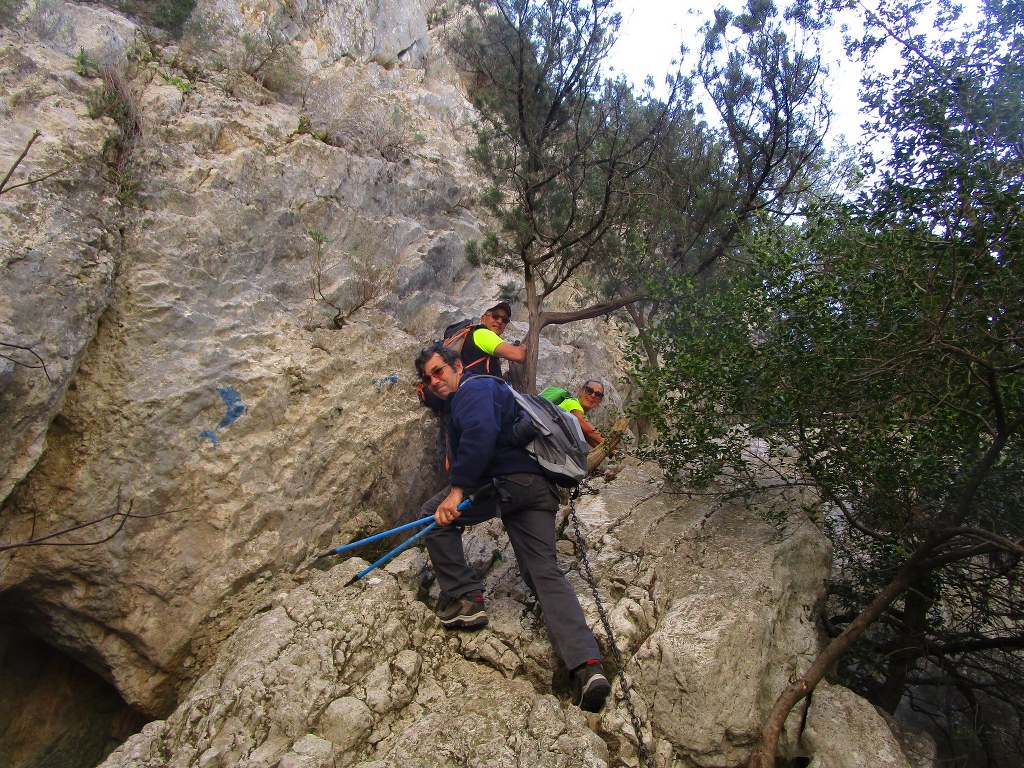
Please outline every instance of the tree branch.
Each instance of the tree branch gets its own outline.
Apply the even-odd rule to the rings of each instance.
[[[116,507],[113,512],[99,517],[22,542],[0,545],[0,552],[32,546],[92,546],[104,543],[110,540],[121,531],[129,518],[144,519],[156,515],[132,515],[134,500],[129,502],[127,510],[122,509],[122,496],[120,486],[117,493]],[[114,530],[102,538],[96,540],[84,542],[57,542],[51,540],[70,533],[97,525],[103,521],[120,518]]]
[[[21,182],[8,186],[9,181],[13,175],[17,168],[27,155],[36,139],[42,135],[40,129],[35,129],[22,151],[8,170],[6,174],[0,182],[0,195],[9,192],[14,189],[39,183],[66,170],[71,164],[66,164],[58,169],[39,177],[31,178]]]
[[[25,363],[9,355],[0,353],[0,358],[6,359],[17,365],[31,369],[42,369],[48,380],[52,382],[54,378],[51,377],[43,359],[32,347],[5,342],[0,341],[0,347],[5,347],[24,351],[29,353],[38,360],[38,364]]]
[[[634,294],[627,296],[621,297],[578,310],[561,312],[540,312],[540,327],[542,328],[548,325],[556,325],[565,324],[585,319],[589,319],[601,316],[642,300],[646,297],[638,294]]]

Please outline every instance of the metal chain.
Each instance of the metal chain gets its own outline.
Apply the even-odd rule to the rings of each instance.
[[[577,494],[570,494],[569,507],[581,563],[597,607],[601,622],[607,634],[613,657],[617,667],[617,674],[622,688],[623,696],[638,743],[638,754],[642,766],[653,768],[653,762],[644,740],[641,722],[631,698],[631,688],[625,676],[622,654],[616,643],[608,615],[600,599],[595,578],[590,565],[574,504]],[[589,492],[596,493],[596,491],[588,488]]]

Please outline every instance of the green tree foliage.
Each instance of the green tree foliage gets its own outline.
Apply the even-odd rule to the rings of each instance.
[[[472,16],[452,45],[470,81],[475,104],[484,118],[474,155],[494,183],[482,201],[493,213],[498,226],[467,254],[473,259],[522,274],[530,327],[527,339],[528,357],[520,372],[519,387],[532,391],[535,385],[539,332],[547,325],[602,315],[636,298],[622,296],[570,313],[544,312],[544,301],[567,281],[627,247],[627,233],[641,208],[646,175],[675,101],[675,91],[664,104],[647,97],[637,97],[623,80],[608,80],[600,68],[619,28],[619,16],[611,11],[611,0],[498,0],[494,3],[474,2]]]
[[[799,26],[778,18],[777,7],[769,0],[748,0],[744,13],[734,14],[721,7],[704,29],[705,36],[696,73],[718,110],[727,139],[728,165],[718,190],[727,192],[728,211],[721,226],[715,228],[714,244],[696,266],[702,271],[728,252],[747,221],[755,214],[763,211],[784,220],[793,215],[808,193],[829,187],[820,177],[823,162],[822,143],[831,118],[822,85],[824,69],[819,55],[808,53],[810,43],[793,41]]]
[[[751,766],[774,766],[778,734],[788,712],[838,663],[841,677],[890,711],[904,698],[945,726],[952,764],[1001,766],[1022,751],[1024,611],[1021,606],[1024,500],[1024,273],[1020,211],[1024,209],[1024,105],[1023,101],[1024,3],[998,2],[986,4],[981,22],[964,32],[950,26],[956,15],[940,12],[930,40],[913,27],[920,7],[885,5],[872,17],[859,50],[869,56],[883,38],[903,47],[905,64],[894,76],[869,75],[864,93],[875,114],[875,138],[888,138],[888,150],[873,166],[878,181],[859,200],[811,209],[799,229],[765,225],[745,242],[750,268],[737,270],[728,286],[667,317],[656,337],[665,365],[638,367],[648,400],[642,406],[657,422],[662,440],[652,449],[672,475],[696,485],[723,484],[733,493],[746,493],[773,483],[809,488],[803,498],[836,542],[838,567],[826,626],[833,638],[816,661],[783,691],[768,717]]]
[[[26,3],[26,0],[0,0],[0,28],[8,28],[12,29],[16,27],[20,15]]]
[[[638,329],[648,363],[657,365],[659,349],[649,333],[665,306],[679,304],[694,286],[707,286],[725,277],[747,234],[756,230],[762,213],[777,223],[790,219],[806,199],[830,194],[844,176],[842,163],[826,158],[822,141],[832,116],[822,89],[825,72],[815,46],[791,20],[780,19],[775,3],[749,0],[740,14],[718,7],[712,21],[705,24],[698,61],[687,87],[700,83],[718,114],[708,123],[698,114],[682,111],[674,119],[651,178],[648,214],[632,236],[641,242],[632,253],[657,254],[656,260],[632,258],[610,270],[610,280],[640,282],[645,299],[626,308]]]
[[[822,135],[830,117],[821,92],[823,70],[818,57],[806,55],[784,30],[773,3],[751,1],[740,15],[721,10],[705,29],[705,42],[693,78],[669,77],[669,94],[663,102],[604,76],[601,66],[620,24],[608,0],[540,2],[533,0],[503,0],[495,4],[474,3],[471,20],[453,46],[468,77],[475,102],[484,118],[474,155],[494,183],[483,199],[497,225],[467,251],[471,260],[522,274],[529,324],[526,364],[518,371],[518,386],[531,390],[535,384],[537,341],[546,324],[571,322],[627,307],[644,340],[662,305],[680,300],[679,286],[706,279],[711,266],[734,254],[743,234],[760,211],[788,217],[818,178]],[[583,308],[569,312],[546,312],[545,300],[571,279]],[[694,97],[694,82],[703,85],[721,115],[721,127],[710,127]],[[648,343],[648,360],[657,361],[657,349]]]

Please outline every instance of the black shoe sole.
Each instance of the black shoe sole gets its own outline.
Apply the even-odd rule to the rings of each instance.
[[[580,699],[577,705],[581,710],[594,713],[598,712],[602,709],[611,690],[610,682],[601,674],[596,674],[588,680],[586,685],[580,693]]]

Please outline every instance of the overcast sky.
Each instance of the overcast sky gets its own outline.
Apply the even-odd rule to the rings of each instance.
[[[678,60],[680,44],[685,42],[691,53],[683,68],[684,73],[689,71],[700,43],[699,29],[711,17],[714,4],[701,4],[700,10],[690,10],[688,0],[619,0],[617,4],[622,20],[619,38],[609,60],[615,71],[624,74],[632,83],[640,84],[648,74],[654,78],[657,93],[663,94],[664,75],[670,70],[672,59]],[[835,31],[830,39],[830,49],[823,53],[830,70],[830,81],[827,88],[835,115],[832,127],[833,139],[843,133],[851,144],[860,137],[860,102],[857,97],[859,70],[847,61],[841,46],[841,36]],[[726,3],[739,8],[738,2]]]
[[[735,10],[742,9],[744,0],[716,0],[712,3],[699,3],[695,0],[616,0],[617,8],[622,17],[619,39],[610,57],[610,65],[636,85],[642,83],[648,74],[654,78],[657,93],[664,94],[664,79],[673,59],[678,59],[680,44],[685,42],[691,51],[683,69],[684,74],[690,71],[701,39],[699,33],[701,25],[712,17],[713,7],[722,4]],[[830,137],[833,141],[843,134],[850,144],[856,144],[862,134],[860,126],[865,117],[860,112],[859,87],[860,67],[847,58],[842,47],[842,35],[838,29],[828,30],[824,39],[822,55],[830,73],[826,89],[834,115]],[[898,49],[893,46],[884,53],[875,57],[875,66],[894,69],[900,61]],[[978,20],[980,0],[958,0],[965,9],[963,24],[973,24]],[[852,13],[844,17],[851,27],[859,24],[859,16]],[[918,20],[926,30],[928,13]]]

